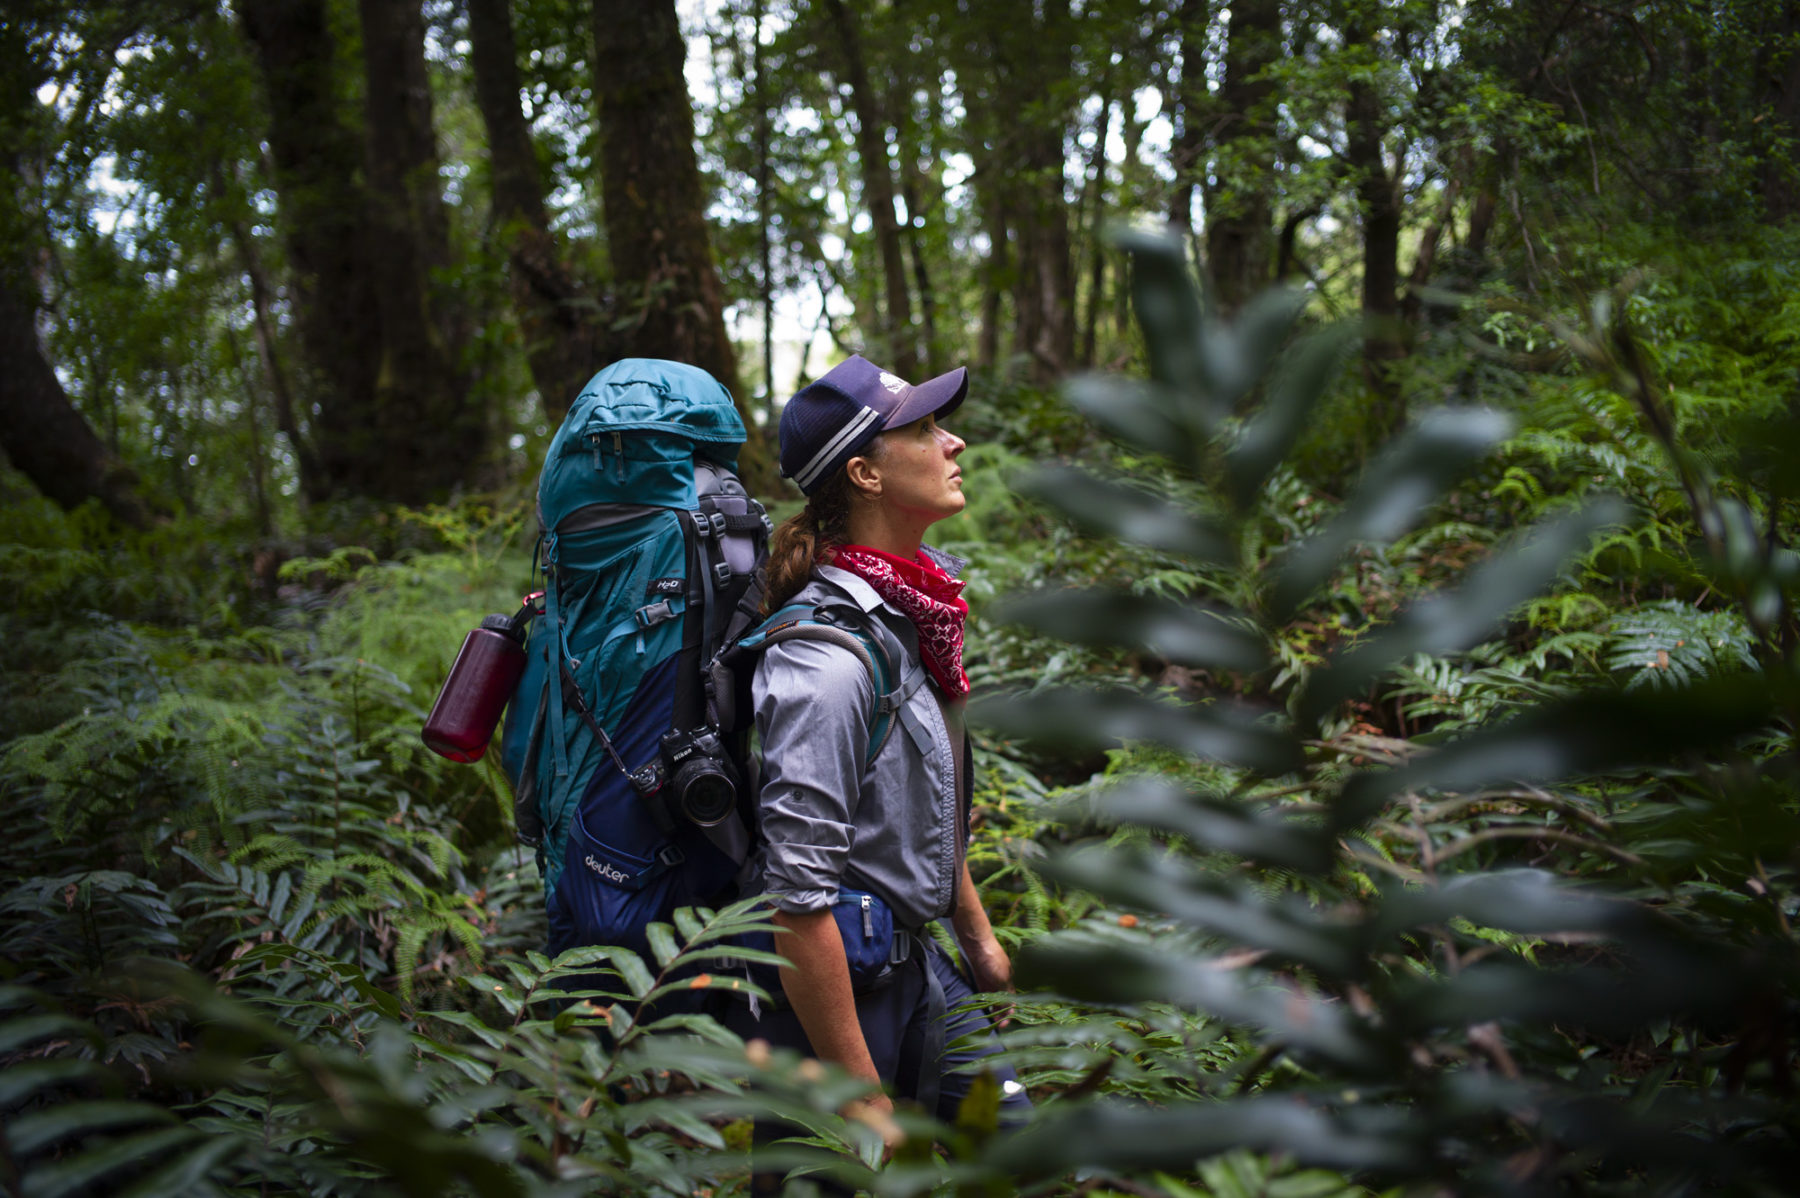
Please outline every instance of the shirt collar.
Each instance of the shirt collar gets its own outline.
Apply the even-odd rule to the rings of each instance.
[[[946,575],[952,578],[958,577],[962,570],[968,566],[969,560],[936,548],[927,544],[920,547],[923,554],[936,564]]]
[[[818,576],[848,594],[864,612],[871,612],[885,605],[884,601],[868,582],[855,573],[833,566],[820,564],[815,566],[815,571]]]

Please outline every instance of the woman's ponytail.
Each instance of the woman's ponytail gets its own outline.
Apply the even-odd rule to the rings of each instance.
[[[763,612],[769,614],[784,605],[807,584],[816,565],[829,562],[832,552],[847,542],[851,488],[846,471],[840,469],[820,486],[801,511],[778,526],[771,537],[767,560]]]

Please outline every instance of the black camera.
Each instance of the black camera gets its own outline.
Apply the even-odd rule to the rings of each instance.
[[[671,729],[661,740],[661,760],[651,767],[638,770],[632,777],[633,783],[649,802],[660,804],[665,811],[702,827],[719,824],[733,814],[737,801],[738,775],[716,731],[708,727],[694,730]]]

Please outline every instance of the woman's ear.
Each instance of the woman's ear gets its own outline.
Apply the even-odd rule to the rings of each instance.
[[[845,470],[854,494],[866,499],[879,499],[881,494],[881,479],[879,468],[872,459],[862,456],[854,456],[846,463]]]

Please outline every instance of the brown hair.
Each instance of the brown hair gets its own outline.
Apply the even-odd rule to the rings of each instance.
[[[763,609],[765,615],[786,604],[809,581],[815,565],[827,562],[835,549],[849,542],[849,520],[854,491],[846,469],[840,467],[815,490],[802,510],[776,528],[769,542]],[[878,459],[883,441],[878,434],[859,455]]]

